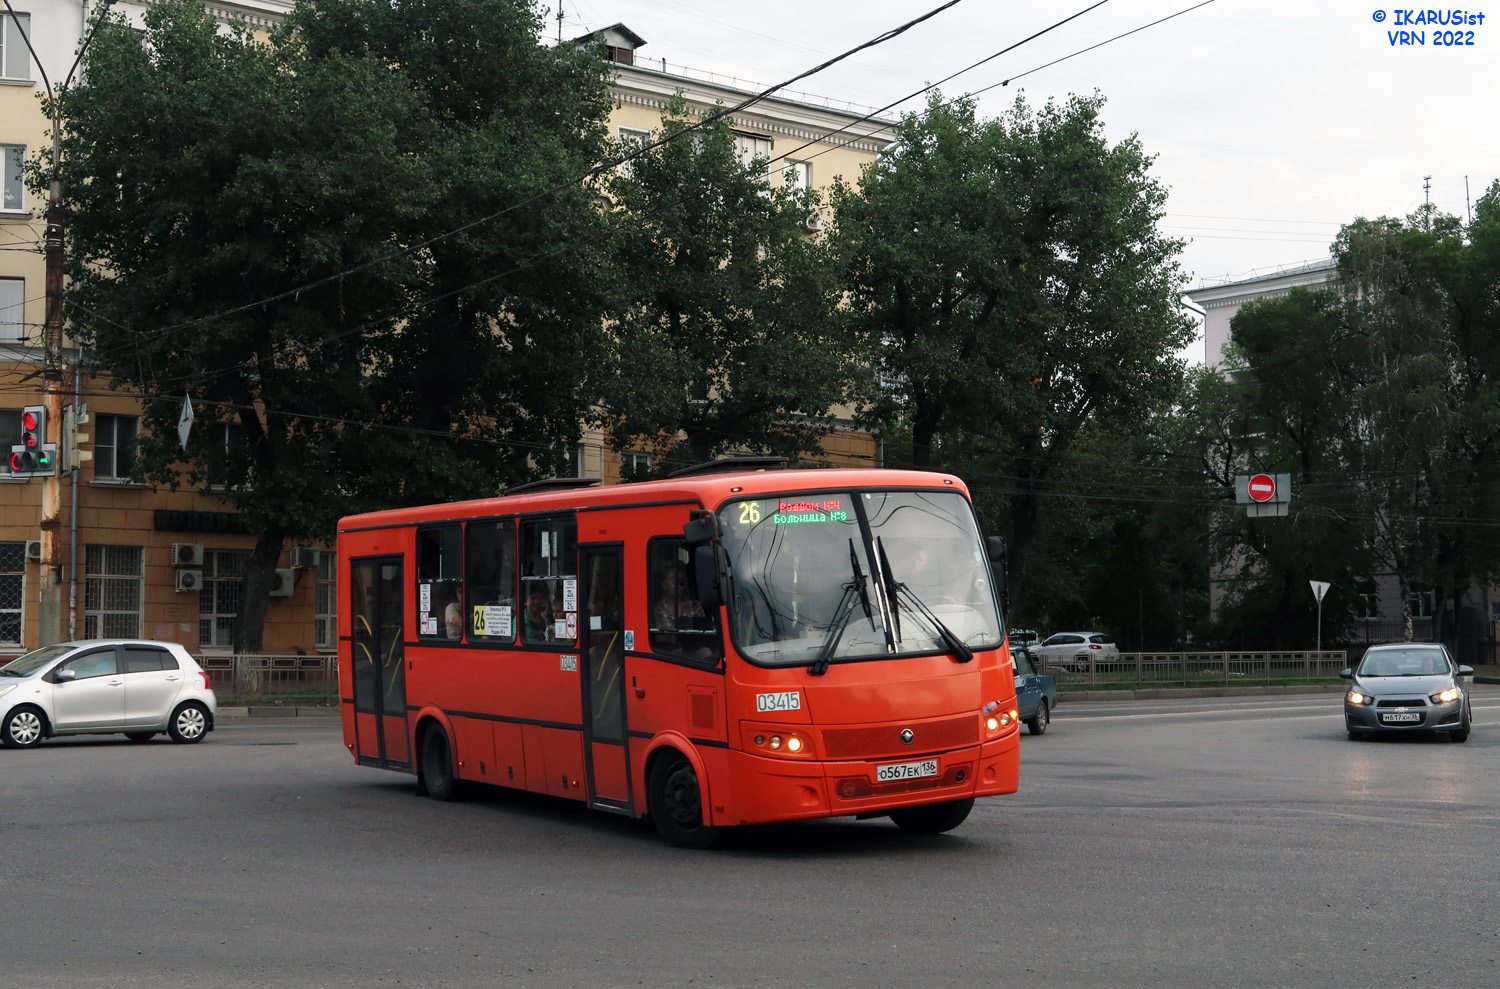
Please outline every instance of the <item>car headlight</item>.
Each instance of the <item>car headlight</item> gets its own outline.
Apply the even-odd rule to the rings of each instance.
[[[1429,700],[1435,704],[1440,704],[1449,703],[1459,698],[1461,692],[1455,687],[1451,687],[1429,696]]]
[[[1368,694],[1357,690],[1350,690],[1345,699],[1350,703],[1358,706],[1363,705],[1369,705],[1374,703],[1375,698]]]

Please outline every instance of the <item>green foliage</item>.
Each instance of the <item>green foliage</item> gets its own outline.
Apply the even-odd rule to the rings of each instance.
[[[1100,97],[1078,97],[1034,111],[1021,100],[1000,120],[979,120],[971,100],[947,102],[934,94],[925,113],[905,119],[894,144],[862,176],[860,187],[836,188],[837,227],[834,246],[845,274],[856,331],[878,351],[880,378],[888,385],[872,415],[910,424],[912,467],[940,466],[968,476],[994,478],[978,498],[986,526],[1009,537],[1012,599],[1023,614],[1041,602],[1029,589],[1032,547],[1048,523],[1067,514],[1054,496],[1071,462],[1074,441],[1094,423],[1122,427],[1166,406],[1176,396],[1182,369],[1174,353],[1192,334],[1178,301],[1180,243],[1161,236],[1155,225],[1165,206],[1165,192],[1148,174],[1150,162],[1134,137],[1113,146],[1104,139]]]
[[[587,190],[574,187],[526,206],[516,205],[591,168],[604,153],[605,64],[587,52],[538,46],[536,9],[521,0],[468,0],[390,5],[334,0],[306,1],[263,43],[242,29],[221,32],[192,0],[165,0],[148,8],[144,39],[118,21],[101,31],[89,52],[85,83],[62,95],[64,188],[69,214],[69,315],[89,364],[146,399],[138,471],[161,484],[217,482],[259,539],[245,606],[265,610],[253,582],[267,577],[285,539],[328,539],[341,514],[371,508],[489,494],[506,483],[549,472],[591,403],[588,370],[603,347],[603,294],[591,276],[606,225]],[[186,452],[178,448],[175,421],[185,393],[199,416]],[[258,644],[261,622],[247,611],[242,632]],[[555,252],[544,272],[534,262]]]
[[[794,457],[817,449],[828,411],[850,397],[858,356],[841,334],[837,289],[824,242],[806,236],[805,221],[817,205],[812,196],[769,181],[765,159],[742,162],[726,117],[646,152],[618,171],[609,187],[617,208],[613,260],[621,291],[615,326],[615,374],[603,387],[608,424],[616,447],[650,445],[663,453],[656,463],[665,468],[705,461],[725,451],[770,452]],[[662,135],[681,134],[691,123],[680,98],[667,107]]]
[[[1333,589],[1324,603],[1325,639],[1352,627],[1361,592],[1373,591],[1378,575],[1394,575],[1405,609],[1407,594],[1434,591],[1438,601],[1456,600],[1477,582],[1492,582],[1500,571],[1500,492],[1496,440],[1500,433],[1500,329],[1495,301],[1500,294],[1499,186],[1482,198],[1475,222],[1466,231],[1456,218],[1425,209],[1405,219],[1357,220],[1343,228],[1334,246],[1339,279],[1334,288],[1248,305],[1234,318],[1227,381],[1201,380],[1193,403],[1204,460],[1224,499],[1232,496],[1234,475],[1263,470],[1293,474],[1293,511],[1287,519],[1245,519],[1242,511],[1224,511],[1215,522],[1216,556],[1227,594],[1218,635],[1239,645],[1278,646],[1306,643],[1317,618],[1307,579],[1331,580]],[[1453,642],[1453,629],[1439,610],[1439,635]]]

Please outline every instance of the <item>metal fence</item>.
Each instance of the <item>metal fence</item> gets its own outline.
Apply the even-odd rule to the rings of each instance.
[[[222,699],[232,698],[245,699],[257,698],[267,702],[296,700],[305,703],[337,703],[339,698],[337,657],[333,655],[212,655],[201,657],[199,662],[212,678],[216,694]]]
[[[1289,680],[1337,679],[1339,673],[1348,666],[1345,650],[1318,651],[1138,652],[1120,654],[1116,659],[1056,660],[1037,664],[1057,679],[1059,686],[1125,683],[1167,686],[1188,686],[1247,685]]]

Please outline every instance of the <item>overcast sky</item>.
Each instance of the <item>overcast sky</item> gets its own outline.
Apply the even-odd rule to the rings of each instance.
[[[1358,216],[1404,215],[1424,202],[1424,176],[1431,175],[1431,201],[1461,217],[1465,211],[1465,176],[1473,200],[1500,176],[1500,2],[1442,10],[1485,15],[1485,24],[1471,26],[1473,46],[1438,47],[1436,32],[1455,28],[1422,24],[1405,29],[1426,32],[1426,45],[1391,45],[1389,32],[1403,30],[1388,0],[1213,0],[1207,5],[979,96],[983,115],[997,116],[1022,89],[1033,104],[1097,89],[1108,99],[1103,115],[1111,141],[1137,133],[1156,160],[1153,172],[1170,190],[1165,230],[1188,241],[1181,263],[1191,286],[1323,259],[1340,225]],[[564,38],[621,21],[648,42],[638,55],[771,85],[940,5],[938,0],[564,0]],[[902,35],[801,83],[796,88],[873,108],[883,106],[1089,6],[1095,0],[966,0]],[[1195,5],[1200,0],[1108,0],[1103,6],[942,87],[949,96],[980,89]],[[919,109],[920,98],[898,109]]]

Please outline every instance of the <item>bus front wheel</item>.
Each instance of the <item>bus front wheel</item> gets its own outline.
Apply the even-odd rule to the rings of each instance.
[[[890,812],[890,817],[901,830],[916,834],[934,835],[948,832],[962,824],[969,814],[975,801],[971,798],[943,803],[904,808]]]
[[[653,763],[648,779],[648,811],[659,834],[670,843],[678,847],[701,849],[710,847],[717,838],[719,829],[704,823],[700,783],[692,763],[680,753],[671,752],[662,755]]]

